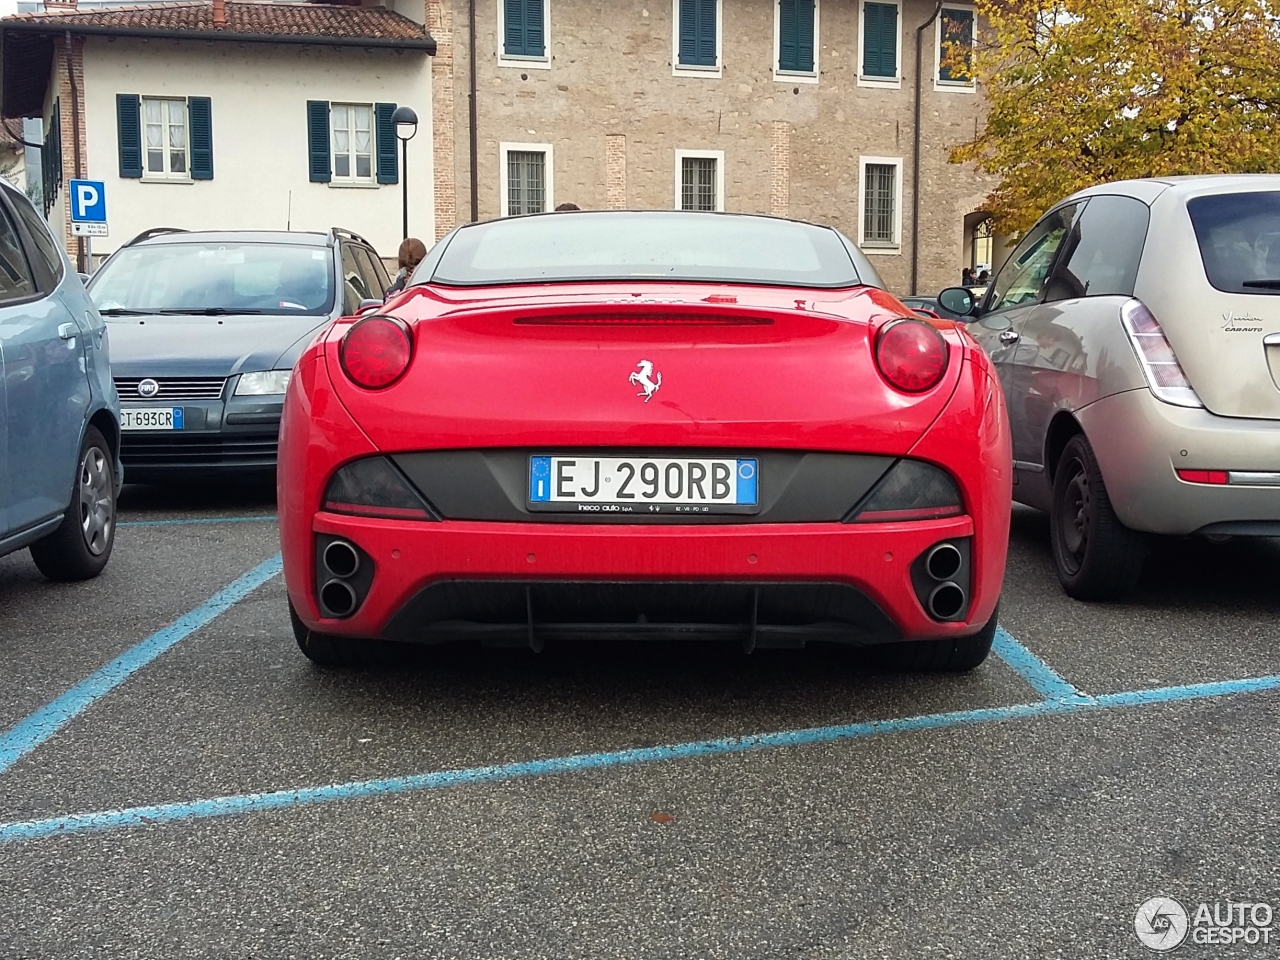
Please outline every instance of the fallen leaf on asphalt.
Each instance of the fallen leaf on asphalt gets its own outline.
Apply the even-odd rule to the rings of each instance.
[[[664,811],[655,811],[650,814],[650,817],[654,822],[662,824],[673,822],[675,818],[672,814]]]

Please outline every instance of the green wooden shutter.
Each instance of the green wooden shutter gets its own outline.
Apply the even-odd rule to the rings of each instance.
[[[311,182],[331,182],[330,126],[329,119],[329,103],[325,101],[307,101],[309,167],[309,178]]]
[[[779,71],[799,71],[797,51],[796,21],[798,0],[779,0]]]
[[[863,40],[863,76],[892,78],[897,76],[898,10],[896,4],[866,3],[864,7]]]
[[[795,0],[796,8],[796,28],[797,70],[804,72],[812,72],[814,68],[815,22],[815,7],[814,0]]]
[[[190,150],[190,175],[193,180],[213,180],[213,161],[211,99],[207,97],[189,97],[188,102]]]
[[[939,81],[971,82],[971,78],[964,75],[954,76],[950,67],[942,64],[948,44],[961,44],[971,48],[973,37],[973,11],[961,9],[943,8],[941,13],[942,19],[941,27],[942,41],[939,52]]]
[[[392,116],[396,108],[395,103],[376,103],[375,110],[377,171],[376,177],[378,184],[394,184],[399,182],[397,155],[397,139]]]
[[[717,41],[716,32],[716,16],[718,0],[697,0],[698,8],[697,51],[697,64],[707,66],[715,66]]]
[[[544,18],[544,0],[524,0],[525,12],[525,56],[540,57],[545,56]]]
[[[119,167],[119,177],[124,178],[141,178],[143,173],[141,137],[140,104],[140,95],[132,95],[118,94],[116,98],[117,113]]]
[[[680,0],[679,7],[679,36],[678,55],[679,63],[683,65],[696,63],[697,49],[697,5],[700,0]]]
[[[504,0],[504,54],[511,56],[518,56],[524,54],[524,42],[526,29],[525,20],[525,3],[521,0]]]

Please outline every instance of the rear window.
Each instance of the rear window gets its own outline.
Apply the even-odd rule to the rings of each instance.
[[[1190,200],[1187,205],[1208,280],[1213,287],[1223,292],[1255,294],[1280,294],[1280,192],[1249,192],[1200,197]]]
[[[742,283],[810,287],[845,287],[860,283],[856,268],[839,235],[829,228],[770,218],[678,212],[564,212],[494,221],[458,230],[428,276],[416,275],[414,281],[453,285],[476,285],[631,279]]]
[[[245,242],[182,242],[141,245],[118,252],[95,275],[89,292],[98,308],[109,315],[113,311],[169,313],[199,312],[254,313],[286,315],[327,315],[335,297],[331,254],[327,248],[301,245]]]

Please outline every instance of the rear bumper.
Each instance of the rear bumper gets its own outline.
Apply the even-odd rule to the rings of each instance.
[[[343,619],[320,617],[314,577],[288,578],[289,595],[301,619],[313,630],[347,636],[428,642],[481,632],[518,640],[529,630],[638,633],[691,631],[729,634],[764,645],[791,645],[809,638],[868,643],[965,635],[977,631],[992,615],[999,591],[975,589],[964,622],[942,623],[928,617],[912,584],[911,565],[937,541],[974,536],[970,517],[900,524],[773,524],[698,526],[586,526],[578,524],[386,521],[319,513],[314,516],[313,535],[339,536],[357,545],[373,563],[372,583],[354,615]],[[990,573],[975,566],[970,579],[975,586],[990,583]],[[1003,567],[1003,554],[987,557],[986,564]]]
[[[1172,535],[1207,533],[1280,536],[1280,485],[1219,485],[1184,482],[1175,474],[1178,469],[1231,471],[1255,474],[1280,471],[1280,421],[1221,417],[1199,408],[1184,408],[1159,401],[1145,388],[1109,396],[1078,411],[1078,418],[1097,456],[1113,506],[1123,524],[1139,531]]]

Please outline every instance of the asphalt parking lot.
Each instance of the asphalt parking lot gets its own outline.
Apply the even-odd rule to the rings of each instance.
[[[1280,909],[1280,542],[1161,542],[1132,601],[1098,607],[1067,600],[1054,579],[1043,518],[1017,510],[1003,604],[999,656],[967,676],[916,676],[879,672],[851,650],[756,651],[711,644],[551,645],[542,653],[474,648],[433,651],[396,670],[322,673],[299,655],[288,627],[270,487],[224,486],[176,493],[127,488],[114,559],[99,580],[70,587],[43,582],[25,553],[0,560],[0,958],[199,957],[702,957],[1147,957],[1133,930],[1138,905],[1160,894],[1187,904],[1267,901]],[[1280,956],[1280,933],[1270,945],[1184,943],[1174,956]]]

